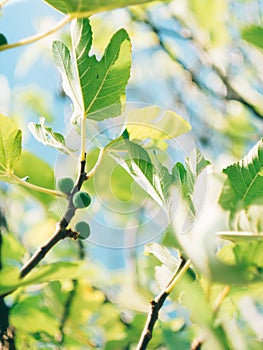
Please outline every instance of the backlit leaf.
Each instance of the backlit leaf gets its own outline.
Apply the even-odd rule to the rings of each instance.
[[[59,133],[53,131],[51,127],[46,127],[44,124],[45,119],[44,118],[40,118],[39,123],[35,123],[31,122],[29,123],[28,127],[34,137],[40,142],[45,145],[47,145],[57,149],[58,150],[63,153],[70,154],[74,151],[70,149],[65,145],[65,141],[64,136]]]
[[[109,153],[133,178],[143,189],[146,193],[147,192],[162,208],[166,202],[168,193],[168,189],[172,182],[172,177],[164,166],[158,167],[154,166],[150,157],[147,151],[143,147],[128,140],[123,139],[121,142],[113,143],[111,147],[109,147]]]
[[[143,108],[132,111],[127,114],[127,130],[129,134],[129,140],[141,140],[150,139],[156,141],[172,139],[191,130],[190,124],[180,116],[174,112],[169,110],[163,110],[156,106],[148,106]]]
[[[21,143],[22,141],[21,130],[17,129],[15,123],[10,119],[0,114],[0,180],[6,180],[6,176],[12,172],[14,167],[19,160],[21,155]]]
[[[129,6],[134,5],[140,5],[146,3],[154,1],[152,0],[110,0],[112,1],[104,0],[94,0],[90,1],[80,0],[44,0],[58,10],[64,13],[78,14],[82,13],[88,16],[97,12],[108,11],[117,8]]]
[[[171,254],[169,250],[165,247],[159,244],[152,242],[153,243],[149,243],[145,246],[144,253],[148,255],[150,254],[154,256],[164,265],[169,268],[170,271],[174,272],[179,262],[179,255],[177,258]]]
[[[174,165],[172,172],[174,179],[174,183],[179,186],[179,188],[184,199],[189,206],[189,210],[193,216],[195,212],[194,206],[192,201],[195,187],[195,183],[197,178],[202,172],[210,163],[203,157],[199,150],[194,149],[189,156],[185,161],[185,166],[179,162]]]
[[[103,56],[99,62],[95,55],[89,56],[92,42],[92,31],[88,19],[80,19],[73,22],[71,28],[71,32],[73,52],[71,54],[67,47],[62,42],[56,41],[53,44],[53,53],[55,61],[62,75],[64,91],[69,95],[73,103],[74,109],[73,122],[84,116],[89,119],[100,120],[118,116],[122,111],[122,107],[125,97],[125,89],[130,75],[131,53],[130,40],[126,31],[122,29],[115,33],[107,47]]]
[[[222,193],[220,197],[220,203],[223,208],[227,210],[234,210],[246,208],[253,204],[263,204],[263,145],[262,140],[254,146],[252,150],[240,161],[227,167],[223,171],[227,176]]]
[[[50,189],[54,189],[55,183],[54,173],[50,165],[35,155],[25,150],[22,154],[20,161],[15,168],[15,174],[21,178],[28,177],[28,182],[46,188]],[[22,187],[27,191],[36,198],[44,204],[50,203],[54,199],[53,196],[28,189],[29,188]]]

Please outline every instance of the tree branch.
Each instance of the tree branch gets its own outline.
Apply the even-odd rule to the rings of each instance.
[[[150,302],[151,306],[147,319],[138,344],[135,350],[145,350],[147,347],[152,337],[153,333],[153,329],[159,317],[159,312],[163,305],[165,301],[175,286],[188,269],[190,265],[190,260],[186,260],[182,258],[180,263],[170,281],[165,288],[155,299]]]
[[[56,24],[53,28],[43,33],[40,33],[27,38],[19,41],[15,43],[11,44],[5,44],[0,46],[0,51],[2,51],[29,44],[40,40],[54,33],[60,29],[65,25],[72,20],[73,17],[70,15],[66,15],[68,16],[63,17],[61,21]]]
[[[63,193],[59,191],[49,189],[35,185],[20,178],[14,174],[13,173],[9,175],[11,179],[23,186],[28,188],[29,189],[43,193],[59,197],[66,198],[66,195]]]
[[[81,160],[80,167],[79,175],[76,184],[71,192],[68,196],[68,205],[64,215],[61,220],[57,223],[55,231],[51,237],[43,246],[39,248],[36,252],[25,265],[21,268],[20,273],[20,277],[22,278],[26,276],[45,256],[59,241],[67,237],[70,237],[76,239],[76,233],[67,228],[71,220],[75,216],[76,209],[73,204],[72,199],[75,193],[81,189],[83,182],[87,180],[87,176],[85,171],[86,161],[86,154],[85,159]]]
[[[237,91],[232,85],[229,79],[228,78],[217,65],[212,62],[210,57],[207,51],[201,44],[194,35],[190,28],[188,28],[185,22],[180,18],[173,15],[173,18],[183,26],[189,30],[191,34],[190,35],[188,39],[192,41],[194,45],[200,49],[205,55],[208,63],[211,69],[216,73],[223,83],[225,85],[227,92],[226,96],[219,96],[220,98],[224,98],[227,100],[234,100],[239,102],[242,104],[259,119],[263,119],[263,114],[250,102]],[[183,36],[180,37],[183,38]]]
[[[190,76],[193,83],[197,85],[197,87],[204,90],[208,92],[212,95],[218,98],[228,100],[226,101],[233,100],[240,102],[243,105],[258,118],[262,120],[263,118],[263,114],[258,109],[255,105],[254,105],[237,91],[232,85],[228,78],[221,70],[221,69],[212,62],[208,53],[206,50],[195,37],[190,29],[186,25],[183,20],[173,15],[173,18],[183,26],[189,30],[191,34],[186,37],[182,34],[177,32],[174,32],[173,36],[178,36],[182,39],[190,41],[199,49],[205,54],[205,58],[208,65],[221,80],[225,86],[227,93],[226,95],[217,94],[202,81],[194,70],[186,66],[186,64],[178,57],[173,53],[169,47],[162,38],[162,32],[164,29],[157,27],[153,22],[148,16],[142,19],[137,16],[132,12],[130,10],[130,14],[133,19],[139,22],[146,24],[156,35],[157,40],[160,47],[172,60],[180,65]],[[165,29],[168,35],[172,36],[172,31],[168,31]]]

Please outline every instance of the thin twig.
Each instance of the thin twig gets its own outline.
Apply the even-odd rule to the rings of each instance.
[[[224,98],[227,100],[234,100],[239,102],[249,109],[254,115],[260,119],[262,119],[263,117],[262,113],[251,103],[244,97],[232,86],[231,82],[228,78],[217,65],[213,62],[212,61],[205,47],[201,45],[201,44],[194,35],[192,31],[187,26],[185,22],[180,18],[174,15],[173,14],[173,18],[177,21],[183,26],[187,28],[191,33],[189,38],[195,46],[199,49],[206,55],[206,59],[210,67],[219,77],[224,84],[226,88],[227,92],[227,96],[219,96],[220,98]],[[183,36],[180,37],[183,38]]]
[[[40,40],[54,33],[60,29],[72,20],[73,17],[70,15],[66,15],[68,16],[63,17],[61,21],[60,21],[51,29],[45,32],[34,35],[25,39],[19,41],[15,43],[9,44],[5,44],[0,46],[0,51],[8,50],[14,48],[26,45]]]
[[[82,161],[85,157],[86,140],[86,116],[84,116],[86,115],[82,116],[80,123],[81,123],[81,159]]]
[[[198,337],[200,338],[195,338],[192,342],[191,346],[191,350],[201,350],[204,340],[202,337]]]
[[[226,285],[219,294],[214,304],[212,309],[215,315],[217,314],[221,305],[223,301],[230,291],[230,286],[228,285]]]
[[[212,95],[218,98],[228,100],[234,100],[239,102],[243,105],[258,118],[262,120],[263,118],[263,114],[249,101],[236,90],[232,85],[227,76],[223,73],[221,69],[212,62],[207,51],[199,42],[192,33],[189,36],[185,37],[180,33],[176,32],[177,36],[181,36],[181,39],[188,40],[192,41],[206,56],[207,62],[209,66],[218,76],[226,87],[227,93],[226,95],[217,94],[205,84],[202,81],[194,70],[187,67],[185,63],[178,57],[173,53],[169,47],[162,38],[162,28],[157,27],[149,17],[141,19],[132,12],[130,12],[131,17],[139,22],[146,24],[152,31],[156,36],[158,43],[160,47],[171,59],[173,61],[179,64],[190,76],[192,82],[198,86],[198,88],[202,89],[208,92]],[[173,16],[174,19],[191,31],[182,20],[174,15]],[[169,31],[167,35],[172,35]]]
[[[67,195],[59,191],[49,189],[35,185],[20,178],[14,174],[10,174],[9,177],[16,182],[21,185],[29,189],[43,193],[59,197],[65,198],[66,196]]]
[[[165,301],[175,286],[188,269],[190,265],[190,260],[186,260],[182,258],[180,263],[170,281],[165,288],[155,299],[150,302],[151,306],[143,331],[142,331],[140,339],[136,348],[136,350],[145,350],[147,347],[152,337],[153,333],[153,328],[159,317],[159,312],[163,305]]]
[[[81,161],[79,174],[78,179],[73,189],[69,195],[68,200],[68,205],[64,215],[61,220],[57,223],[55,231],[50,239],[41,247],[40,247],[27,263],[21,268],[20,273],[21,278],[26,276],[45,256],[58,242],[67,237],[75,238],[72,231],[67,229],[67,227],[74,216],[76,211],[76,209],[73,204],[72,199],[74,194],[80,190],[83,182],[87,180],[87,176],[85,170],[86,163],[86,159]]]
[[[105,149],[103,148],[101,148],[99,154],[98,158],[94,166],[87,174],[87,179],[90,179],[93,175],[94,177],[94,175],[101,163],[103,156],[105,152]]]

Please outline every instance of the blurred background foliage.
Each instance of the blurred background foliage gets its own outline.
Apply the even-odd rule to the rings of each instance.
[[[101,55],[110,37],[118,28],[125,27],[131,38],[133,50],[132,72],[127,92],[127,101],[136,104],[153,104],[165,109],[172,109],[189,121],[193,127],[192,134],[199,149],[212,162],[214,171],[200,196],[208,204],[202,208],[198,229],[214,236],[215,231],[228,230],[228,215],[217,204],[224,178],[216,172],[245,155],[262,136],[263,100],[262,50],[263,46],[263,0],[175,0],[168,2],[157,2],[146,6],[112,11],[91,17],[94,35],[94,53]],[[7,298],[10,322],[14,329],[17,349],[134,349],[145,321],[149,299],[159,293],[158,283],[154,282],[155,266],[160,263],[154,256],[144,256],[142,244],[153,238],[167,247],[169,254],[175,254],[176,240],[171,227],[155,238],[153,227],[166,224],[151,216],[157,207],[121,167],[117,167],[109,156],[87,188],[93,196],[98,196],[99,200],[94,199],[89,215],[93,232],[90,241],[78,244],[71,241],[63,241],[44,259],[47,265],[55,261],[82,262],[80,267],[74,268],[69,281],[66,269],[60,269],[58,277],[50,282],[41,280],[37,285],[23,286]],[[39,144],[30,136],[27,126],[30,121],[38,122],[40,116],[45,117],[47,125],[71,139],[71,109],[69,100],[62,91],[60,77],[51,58],[51,41],[57,38],[69,43],[69,30],[67,26],[63,30],[29,46],[0,53],[0,112],[14,119],[23,131],[24,160],[16,169],[20,176],[30,175],[32,182],[45,187],[55,188],[55,178],[61,174],[74,176],[75,167],[66,158],[58,157],[56,151]],[[188,349],[206,338],[203,349],[261,349],[263,321],[261,283],[233,287],[219,309],[215,307],[218,296],[225,287],[219,283],[211,283],[196,270],[197,277],[186,275],[162,310],[149,349]],[[27,192],[23,189],[1,183],[1,267],[20,267],[30,254],[48,238],[61,214],[63,204],[46,195]],[[10,1],[1,10],[1,31],[11,43],[38,31],[46,30],[62,16],[40,0]],[[253,265],[260,272],[263,266],[259,248],[252,242],[248,246],[242,243],[236,248],[229,244],[220,250],[219,258],[231,265],[236,260],[247,266]],[[241,212],[232,223],[236,230],[247,231],[257,222],[256,232],[262,232],[260,208],[251,208],[249,213]],[[193,253],[198,255],[199,267],[205,265],[200,239]],[[98,151],[92,150],[87,158],[90,168],[95,161]],[[169,157],[174,162],[184,155],[174,154],[175,149],[171,146]],[[103,208],[103,203],[111,203],[111,210]],[[253,248],[253,257],[246,253]]]

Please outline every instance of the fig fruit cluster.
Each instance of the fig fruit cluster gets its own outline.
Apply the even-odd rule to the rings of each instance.
[[[88,207],[91,203],[91,199],[90,195],[86,192],[82,191],[79,191],[74,194],[72,198],[72,202],[75,208],[79,209]],[[59,179],[57,184],[60,191],[66,194],[70,194],[74,187],[74,182],[72,178],[66,177],[67,178],[63,178]],[[78,239],[87,239],[90,235],[90,227],[88,223],[84,221],[82,221],[77,223],[75,227],[75,231],[79,233]]]

